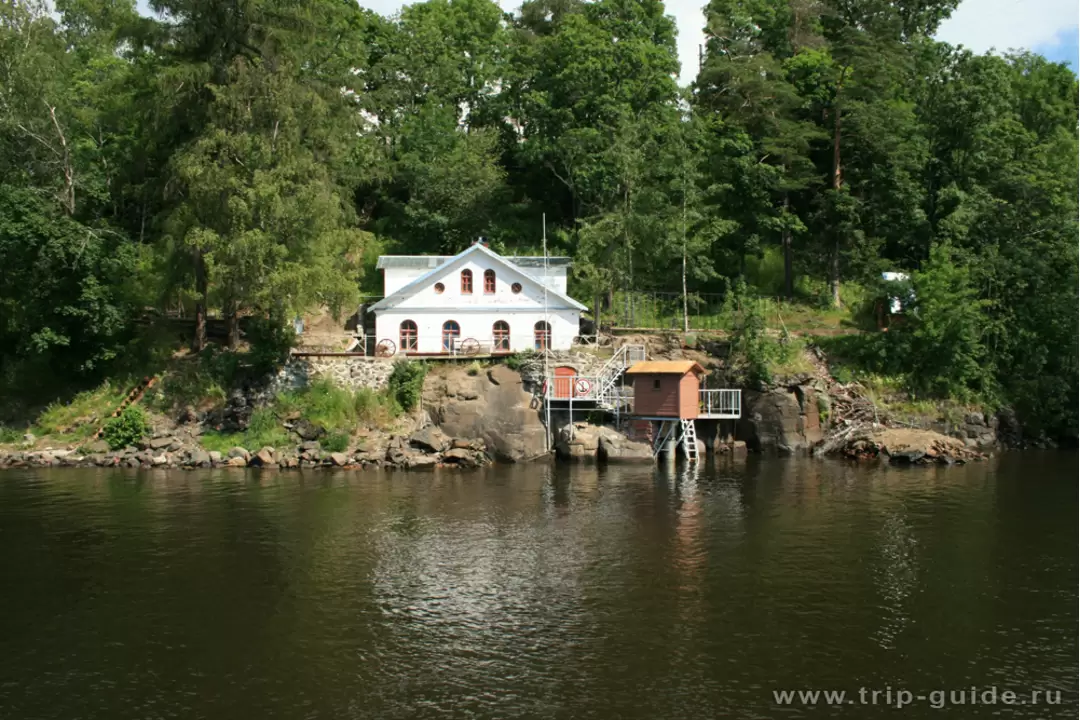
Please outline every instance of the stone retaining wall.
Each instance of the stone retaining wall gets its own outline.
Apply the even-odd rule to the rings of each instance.
[[[274,380],[273,387],[275,393],[302,388],[312,380],[318,378],[326,378],[340,386],[352,389],[367,388],[378,390],[386,387],[393,368],[393,363],[388,359],[353,356],[349,357],[316,356],[312,357],[291,357]]]

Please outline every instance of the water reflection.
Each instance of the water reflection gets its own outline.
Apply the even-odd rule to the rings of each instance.
[[[425,717],[429,716],[599,718],[822,716],[804,708],[776,708],[770,694],[776,688],[884,686],[935,687],[1028,683],[1061,690],[1075,704],[1076,652],[1075,457],[1033,455],[965,468],[902,470],[798,460],[721,460],[690,473],[683,467],[514,467],[469,474],[319,473],[38,472],[0,475],[0,638],[0,705],[10,717]],[[893,710],[869,708],[858,717],[892,717]],[[1046,717],[1020,708],[1015,717]]]

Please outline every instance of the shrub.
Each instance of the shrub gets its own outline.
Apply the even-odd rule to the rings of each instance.
[[[327,435],[322,439],[321,444],[324,449],[330,452],[343,452],[348,449],[350,442],[350,437],[348,433],[337,431]]]
[[[149,424],[142,408],[136,405],[129,405],[116,417],[109,420],[105,425],[103,432],[103,438],[113,450],[119,449],[133,444],[149,432]]]
[[[404,411],[408,412],[417,406],[421,397],[424,378],[426,374],[426,366],[422,364],[405,360],[395,361],[388,383],[390,395]]]
[[[480,374],[483,369],[483,365],[478,361],[474,361],[469,364],[466,371],[468,375],[474,377]]]
[[[360,388],[355,392],[353,401],[357,420],[372,425],[381,425],[392,419],[399,414],[400,409],[388,390],[383,392],[377,392],[369,388]]]
[[[244,330],[250,346],[249,356],[252,372],[258,377],[277,371],[286,361],[290,351],[297,341],[293,326],[277,312],[267,317],[252,317]]]

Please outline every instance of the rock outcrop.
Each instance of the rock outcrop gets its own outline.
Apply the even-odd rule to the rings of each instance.
[[[738,437],[746,442],[749,448],[758,452],[788,454],[808,450],[822,439],[820,392],[809,385],[795,385],[762,391],[743,390],[743,417],[738,424]]]
[[[540,416],[539,406],[532,394],[525,391],[520,374],[500,364],[491,368],[485,373],[470,375],[465,371],[456,369],[439,377],[429,377],[424,390],[424,407],[430,418],[446,434],[454,437],[480,439],[495,459],[505,462],[521,462],[544,456],[546,452],[546,431]]]
[[[653,460],[652,449],[650,444],[633,440],[611,427],[593,425],[585,422],[576,422],[561,427],[556,435],[556,451],[559,457],[567,460],[584,461],[599,460],[609,462],[646,462],[650,464]]]

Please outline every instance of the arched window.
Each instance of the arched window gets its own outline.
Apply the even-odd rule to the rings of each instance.
[[[540,321],[535,324],[534,329],[534,346],[536,350],[546,350],[550,348],[551,342],[551,328],[550,324],[544,321]]]
[[[493,269],[484,270],[483,280],[484,278],[484,294],[494,294],[496,291],[496,275]]]
[[[399,346],[400,350],[405,352],[416,351],[418,347],[418,328],[416,323],[411,320],[404,320],[399,327]]]
[[[493,350],[497,352],[510,350],[510,329],[508,323],[500,320],[493,323]]]
[[[442,346],[444,351],[449,352],[453,352],[455,340],[460,336],[460,326],[456,321],[450,320],[444,323],[442,329]]]
[[[461,271],[461,294],[472,294],[473,290],[473,274],[471,270],[467,269]]]

